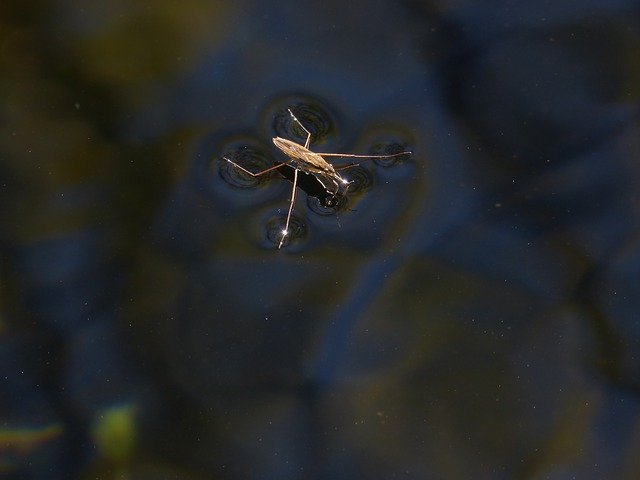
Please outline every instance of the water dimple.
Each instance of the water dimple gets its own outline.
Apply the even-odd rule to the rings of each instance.
[[[321,198],[310,196],[307,197],[307,205],[312,212],[322,216],[329,216],[337,214],[339,212],[346,210],[349,203],[349,199],[346,195],[340,194],[333,195],[333,194],[328,193]]]
[[[347,195],[356,195],[364,192],[370,189],[374,183],[374,177],[371,172],[362,166],[358,165],[349,169],[347,174],[345,174],[349,183],[347,191]]]
[[[414,143],[413,133],[404,126],[392,123],[373,126],[366,129],[361,138],[361,144],[365,146],[369,155],[393,155],[405,152],[409,153],[386,158],[376,158],[372,160],[374,164],[384,168],[394,167],[403,164],[411,159],[411,147]]]
[[[399,154],[403,152],[409,152],[409,148],[407,144],[395,139],[376,142],[369,150],[370,155],[392,155]],[[376,158],[373,160],[375,164],[385,168],[396,166],[406,161],[410,156],[410,152],[405,155],[400,155],[384,158]]]
[[[219,172],[224,181],[235,188],[242,189],[253,189],[261,186],[267,182],[272,178],[274,171],[255,176],[247,172],[257,174],[266,170],[274,165],[275,161],[271,155],[266,149],[256,145],[236,144],[231,144],[222,150]],[[235,165],[224,159],[228,159],[238,165]],[[249,172],[242,171],[243,168]]]
[[[273,217],[266,222],[264,229],[267,246],[272,247],[278,247],[282,240],[282,248],[295,244],[301,244],[308,236],[308,228],[306,223],[303,219],[296,215],[292,214],[286,236],[282,239],[287,218],[279,215]]]
[[[276,100],[265,109],[264,115],[268,120],[272,135],[291,140],[303,145],[307,139],[307,134],[302,126],[311,133],[311,141],[310,146],[318,144],[325,144],[336,136],[336,124],[335,117],[326,103],[312,97],[292,95]],[[300,124],[290,115],[289,110],[295,115]]]

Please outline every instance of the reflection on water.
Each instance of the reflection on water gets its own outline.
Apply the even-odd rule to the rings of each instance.
[[[638,242],[640,18],[637,2],[493,2],[480,8],[468,2],[329,2],[301,7],[297,2],[156,2],[153,8],[88,2],[82,7],[44,1],[0,8],[3,75],[0,196],[0,474],[12,478],[368,478],[637,478],[639,384],[638,373],[640,247]],[[275,135],[303,144],[307,134],[291,120],[290,107],[311,132],[313,152],[382,155],[410,149],[413,155],[366,161],[340,171],[352,185],[333,196],[316,176],[300,174],[289,243],[277,248],[289,205],[293,170],[287,165],[257,178],[243,173],[222,158],[226,156],[254,173],[286,160],[270,141]],[[350,165],[350,158],[326,157],[334,165]]]

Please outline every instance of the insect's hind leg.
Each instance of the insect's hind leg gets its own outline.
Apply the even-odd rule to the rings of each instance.
[[[225,157],[221,157],[225,160],[244,172],[254,177],[256,177],[264,174],[274,170],[283,166],[287,164],[287,162],[280,163],[272,167],[270,167],[262,171],[255,173],[252,172],[246,169],[240,165]]]
[[[385,155],[365,155],[353,154],[331,153],[319,153],[319,155],[324,156],[335,157],[358,158],[365,160],[371,160],[385,158],[391,158],[404,155],[409,155],[413,153],[410,151],[406,151],[393,154]],[[337,171],[340,171],[355,167],[360,165],[360,163],[353,163],[345,165],[334,165],[334,169]]]
[[[293,113],[291,109],[289,107],[288,111],[293,119],[307,134],[307,138],[304,145],[305,149],[308,149],[310,144],[311,135],[310,131],[306,128],[304,126],[297,118]]]

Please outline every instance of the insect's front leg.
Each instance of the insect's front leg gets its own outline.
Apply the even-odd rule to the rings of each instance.
[[[325,184],[321,179],[319,175],[314,175],[314,176],[319,183],[321,184],[324,189],[324,190],[328,192],[329,190],[327,186]]]
[[[334,196],[336,196],[338,194],[340,187],[340,185],[336,179],[332,178],[332,180],[335,186],[335,191],[331,194]]]

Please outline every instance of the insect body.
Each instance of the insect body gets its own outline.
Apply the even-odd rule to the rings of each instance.
[[[323,157],[329,156],[355,158],[387,158],[410,154],[410,151],[387,155],[365,155],[334,153],[317,153],[309,150],[311,134],[297,118],[290,109],[287,110],[293,119],[305,132],[307,136],[304,146],[290,140],[278,136],[272,139],[275,146],[281,150],[289,159],[257,173],[252,172],[225,157],[222,158],[244,172],[254,177],[262,175],[285,165],[289,165],[294,168],[293,188],[286,221],[278,247],[281,248],[289,232],[289,226],[296,195],[296,190],[299,171],[313,175],[330,195],[337,195],[342,185],[347,188],[350,183],[336,171],[346,169],[358,165],[354,163],[336,167],[326,161]],[[323,181],[331,182],[335,188],[331,191]]]
[[[311,151],[307,148],[290,140],[279,137],[273,137],[273,143],[295,163],[295,167],[301,171],[315,176],[318,181],[322,184],[328,193],[329,190],[319,177],[323,177],[331,181],[336,187],[332,194],[337,194],[341,185],[347,185],[350,183],[338,174],[333,165],[329,163],[319,154]]]

